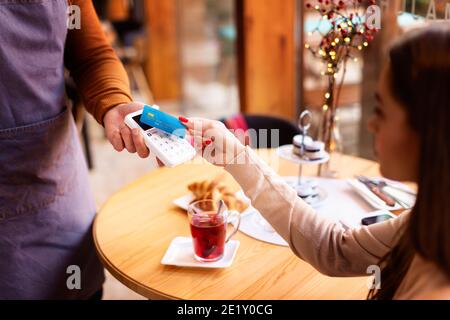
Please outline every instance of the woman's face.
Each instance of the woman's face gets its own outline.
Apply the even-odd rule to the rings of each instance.
[[[400,103],[396,101],[391,92],[390,83],[389,66],[385,66],[383,70],[380,78],[376,95],[377,104],[375,107],[374,113],[369,122],[369,130],[375,135],[375,152],[380,164],[380,170],[383,176],[389,179],[401,181],[417,181],[418,173],[419,147],[419,139],[417,133],[410,127],[405,109]]]

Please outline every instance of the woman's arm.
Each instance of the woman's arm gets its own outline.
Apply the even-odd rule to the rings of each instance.
[[[81,29],[69,30],[66,43],[65,63],[76,83],[86,108],[95,118],[101,124],[103,124],[103,119],[107,111],[116,106],[123,104],[129,104],[132,100],[130,90],[128,77],[124,69],[122,64],[108,42],[105,36],[91,0],[73,0],[72,4],[80,6],[81,12]]]
[[[414,297],[414,300],[450,300],[450,287],[447,286],[447,287],[440,289],[420,294]]]
[[[251,200],[253,205],[288,243],[295,254],[312,265],[322,273],[332,276],[349,276],[366,275],[367,269],[370,265],[377,265],[382,257],[393,247],[394,243],[407,214],[395,219],[367,227],[345,230],[333,222],[317,214],[314,210],[298,197],[295,191],[247,146],[236,159],[239,160],[238,164],[228,164],[225,168],[236,180],[242,187],[245,193]]]
[[[298,197],[294,190],[248,147],[243,146],[221,122],[195,118],[188,119],[180,117],[181,121],[185,124],[193,138],[196,146],[203,146],[202,152],[204,158],[216,165],[223,166],[235,179],[241,186],[246,195],[251,199],[253,205],[288,243],[295,254],[312,265],[322,273],[333,276],[348,276],[365,275],[369,266],[378,264],[381,258],[392,248],[408,214],[405,214],[398,218],[374,225],[346,231],[332,221],[318,215],[314,210]]]

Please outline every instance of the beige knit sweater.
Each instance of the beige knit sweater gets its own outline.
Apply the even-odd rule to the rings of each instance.
[[[289,186],[265,163],[248,147],[237,158],[239,164],[229,164],[225,168],[241,186],[246,195],[251,199],[253,205],[288,243],[293,252],[300,258],[309,263],[322,273],[332,276],[364,276],[369,266],[378,264],[380,260],[395,244],[402,227],[409,217],[409,213],[405,213],[395,219],[365,227],[345,230],[335,223],[315,213],[313,209],[298,197],[295,191]],[[433,264],[427,262],[416,256],[395,296],[396,299],[416,299],[427,298],[450,299],[450,279]]]

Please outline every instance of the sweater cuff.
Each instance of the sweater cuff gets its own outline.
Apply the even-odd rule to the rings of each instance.
[[[98,103],[93,114],[96,120],[99,124],[103,126],[104,125],[103,120],[106,113],[113,108],[121,104],[125,104],[133,102],[132,101],[131,97],[127,95],[123,94],[113,94],[115,95],[110,95],[98,101]]]

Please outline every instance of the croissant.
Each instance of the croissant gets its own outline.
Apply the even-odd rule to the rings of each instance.
[[[219,183],[220,182],[216,179],[212,181],[208,181],[196,182],[189,185],[188,188],[194,195],[197,198],[202,198],[206,193],[210,192],[214,189],[216,189]]]
[[[238,199],[233,195],[224,195],[223,194],[222,199],[225,203],[228,209],[231,210],[237,211],[241,213],[247,209],[248,207],[248,205],[244,202],[242,200]]]
[[[206,210],[217,210],[217,204],[219,200],[223,200],[229,210],[234,210],[242,213],[244,211],[249,207],[245,202],[241,200],[236,198],[235,193],[229,188],[227,186],[220,183],[222,177],[216,177],[214,180],[210,181],[205,180],[200,182],[195,182],[187,186],[192,193],[194,197],[193,201],[191,203],[201,200],[213,200],[214,204],[214,208],[203,208]]]

